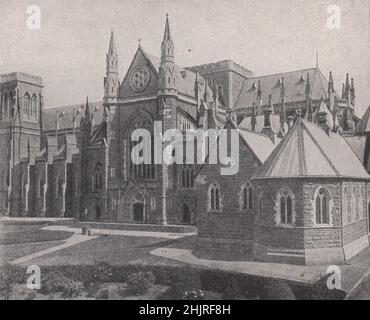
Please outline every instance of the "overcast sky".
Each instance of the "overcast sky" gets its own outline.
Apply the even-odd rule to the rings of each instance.
[[[139,37],[145,50],[159,56],[165,21],[165,14],[169,12],[172,34],[174,39],[176,63],[183,66],[212,62],[223,59],[231,59],[251,70],[256,75],[270,74],[315,66],[315,51],[319,50],[319,66],[326,76],[333,69],[335,87],[339,94],[347,71],[354,78],[357,91],[357,114],[361,115],[370,103],[369,53],[369,2],[365,0],[326,1],[322,0],[211,0],[31,0],[0,0],[0,73],[20,71],[42,76],[44,83],[45,107],[49,107],[83,103],[86,95],[92,100],[101,100],[103,95],[103,81],[105,70],[105,57],[108,47],[110,28],[114,29],[119,56],[120,80],[124,76],[136,50]],[[328,30],[327,25],[327,6],[335,3],[341,8],[342,18],[340,30]],[[41,8],[41,29],[33,32],[26,27],[27,7],[34,4]]]

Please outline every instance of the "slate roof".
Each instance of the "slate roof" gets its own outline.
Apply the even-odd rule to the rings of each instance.
[[[364,168],[361,162],[343,137],[335,133],[331,132],[328,134],[318,126],[299,118],[298,117],[293,127],[283,139],[266,161],[256,173],[253,178],[257,179],[266,178],[283,178],[306,177],[345,177],[366,179],[370,177]]]
[[[280,117],[278,114],[272,114],[270,117],[271,128],[274,133],[278,134],[281,130]],[[243,118],[239,125],[239,128],[248,130],[252,131],[252,126],[251,121],[252,123],[252,117],[248,116],[248,117]],[[257,115],[256,118],[256,124],[255,128],[256,132],[261,132],[264,127],[264,115]]]
[[[244,142],[249,146],[251,150],[260,161],[262,163],[264,163],[273,150],[274,150],[275,146],[271,140],[267,136],[250,131],[242,129],[239,129],[239,133]],[[242,159],[239,160],[242,161]]]
[[[250,78],[244,81],[239,97],[235,104],[235,108],[240,108],[251,107],[257,100],[257,96],[258,82],[260,81],[262,97],[262,102],[265,106],[268,103],[269,95],[272,94],[272,104],[280,104],[281,86],[281,79],[284,78],[285,98],[285,103],[305,101],[306,79],[308,73],[311,86],[311,96],[312,100],[320,100],[322,98],[327,99],[328,84],[327,80],[318,67],[315,68],[311,68],[276,74]]]
[[[59,120],[59,130],[68,130],[73,129],[73,119],[76,114],[75,127],[77,130],[80,126],[81,119],[84,117],[85,106],[83,103],[78,105],[67,106],[55,108],[48,108],[44,109],[43,118],[43,125],[45,130],[48,131],[56,130],[56,113],[64,112],[62,117]],[[98,102],[89,102],[89,109],[94,111],[94,123],[98,124],[102,123],[104,111],[103,104],[103,100]],[[75,113],[78,111],[78,114]]]
[[[370,105],[362,117],[360,121],[356,127],[354,131],[354,134],[363,134],[369,132],[370,132],[370,120],[369,122],[370,116]]]
[[[364,135],[360,135],[362,136],[344,136],[345,139],[355,153],[359,159],[363,162],[365,161],[365,154],[366,140],[366,136]]]
[[[196,73],[193,72],[187,69],[185,69],[175,64],[174,68],[176,79],[175,86],[178,92],[191,97],[195,98]],[[160,62],[160,58],[148,53],[141,47],[138,49],[141,50],[146,58],[151,62],[158,74],[159,72]],[[200,95],[203,97],[205,90],[205,81],[202,76],[198,75],[198,79],[203,85],[203,89],[201,89]]]

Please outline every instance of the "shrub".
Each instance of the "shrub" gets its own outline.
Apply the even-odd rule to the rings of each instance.
[[[7,281],[11,284],[25,284],[27,280],[28,276],[26,272],[26,269],[22,267],[10,264],[6,264],[0,268],[0,279],[3,279]]]
[[[154,284],[155,280],[154,276],[152,272],[137,272],[139,273],[134,273],[128,276],[127,284],[128,292],[135,295],[141,294],[145,294]]]
[[[230,282],[228,286],[224,290],[222,298],[225,300],[241,300],[245,299],[245,297],[242,290],[236,277],[232,277]]]
[[[187,292],[195,291],[199,291],[202,287],[198,269],[197,271],[188,266],[185,266],[179,270],[178,277],[174,287],[174,292],[175,296],[179,299],[183,298]]]
[[[296,300],[295,294],[289,285],[289,284],[284,281],[278,280],[269,280],[264,287],[265,299],[270,300]]]
[[[194,290],[190,291],[186,291],[183,297],[181,298],[184,300],[203,300],[205,299],[205,295],[203,291],[201,290]]]
[[[49,294],[55,292],[61,292],[65,298],[74,298],[79,296],[84,289],[84,286],[80,283],[75,281],[68,278],[62,274],[57,272],[49,272],[45,277],[42,282],[41,292],[45,294]]]
[[[112,278],[113,274],[113,270],[111,266],[108,263],[104,262],[95,262],[95,263],[92,268],[92,273],[93,281],[96,282],[110,282],[114,280]]]
[[[4,279],[0,278],[0,300],[8,300],[12,290],[12,286],[10,282]]]
[[[103,288],[105,289],[101,289],[97,292],[96,297],[96,299],[102,300],[106,300],[109,299],[110,292],[108,288]]]

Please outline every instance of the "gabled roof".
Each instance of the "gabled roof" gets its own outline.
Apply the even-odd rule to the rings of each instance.
[[[360,121],[356,127],[354,131],[354,134],[360,135],[365,133],[370,132],[370,123],[369,118],[370,120],[370,105],[362,117]]]
[[[239,132],[240,136],[247,145],[258,159],[259,159],[261,163],[264,163],[273,150],[274,150],[275,146],[268,136],[266,136],[258,133],[242,129],[239,129]],[[239,160],[242,161],[242,159]]]
[[[66,130],[73,129],[73,120],[75,116],[75,129],[79,129],[81,120],[84,116],[85,112],[85,106],[82,104],[78,105],[74,105],[55,108],[48,108],[44,109],[43,116],[43,126],[46,131],[51,131],[56,130],[56,121],[57,111],[59,114],[64,113],[59,119],[59,130]],[[104,110],[102,101],[97,102],[89,102],[89,106],[91,111],[94,115],[94,124],[98,124],[102,122]]]
[[[195,98],[196,73],[193,72],[187,69],[182,68],[175,64],[174,67],[175,77],[176,81],[175,82],[175,86],[179,93]],[[160,58],[148,53],[141,47],[137,50],[142,50],[143,54],[156,70],[157,74],[159,73],[160,62]],[[198,75],[198,79],[204,84],[200,93],[201,97],[205,96],[204,95],[205,89],[205,82],[204,78]]]
[[[309,76],[311,87],[311,96],[312,100],[319,100],[322,98],[327,99],[328,84],[327,80],[318,67],[314,68],[311,68],[276,74],[250,78],[245,80],[240,92],[239,97],[235,104],[235,108],[242,108],[251,107],[257,100],[258,83],[260,82],[260,86],[262,95],[262,104],[267,105],[270,93],[272,96],[272,104],[280,104],[281,100],[281,79],[284,78],[285,98],[285,103],[304,101],[306,100],[305,92],[306,90],[307,73]]]
[[[366,179],[370,177],[364,168],[361,162],[343,137],[332,132],[326,134],[324,130],[317,126],[298,117],[292,128],[262,166],[256,173],[253,178],[257,179],[264,178],[282,178],[305,177],[342,177],[361,178]]]

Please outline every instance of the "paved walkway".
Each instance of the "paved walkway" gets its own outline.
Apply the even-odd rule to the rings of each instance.
[[[14,264],[21,264],[26,262],[46,255],[78,244],[87,241],[94,239],[98,238],[97,237],[91,236],[84,236],[79,234],[75,234],[70,238],[66,240],[63,244],[53,247],[28,255],[22,257],[14,260],[9,263]]]
[[[122,230],[100,229],[96,229],[92,228],[91,230],[93,235],[107,235],[122,236],[145,237],[163,238],[176,240],[184,237],[191,236],[195,235],[197,233],[177,233],[161,232],[149,231],[127,230]],[[81,233],[81,228],[72,227],[64,226],[47,226],[42,228],[44,230],[51,230],[66,231],[76,233]]]
[[[66,222],[75,220],[72,218],[52,218],[32,217],[1,217],[0,220],[0,222],[35,222],[33,223],[41,222],[39,223],[46,222]]]
[[[326,273],[326,266],[307,266],[284,264],[249,261],[231,261],[211,260],[198,258],[192,254],[191,250],[187,249],[165,248],[159,248],[151,251],[151,254],[157,256],[182,262],[200,266],[253,275],[278,279],[282,279],[296,282],[307,283],[314,283],[321,278],[322,275]]]

